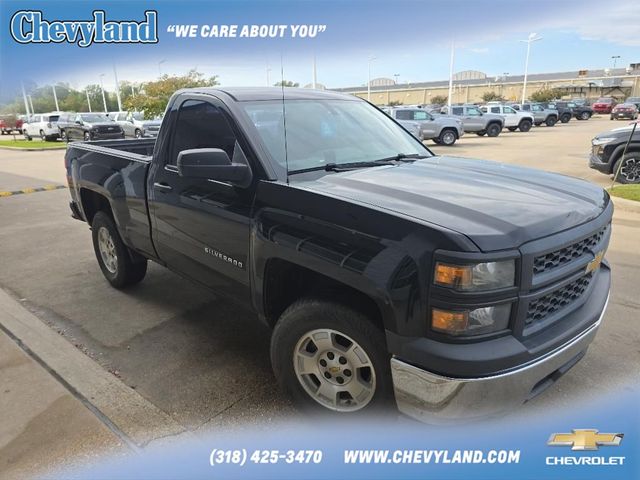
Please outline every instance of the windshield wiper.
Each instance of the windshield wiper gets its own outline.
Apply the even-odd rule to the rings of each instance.
[[[394,165],[394,162],[412,162],[417,159],[428,158],[428,156],[417,154],[408,154],[400,153],[391,157],[379,159],[374,161],[351,162],[345,163],[328,163],[322,166],[313,167],[302,169],[289,171],[289,175],[305,173],[322,170],[327,171],[339,172],[352,170],[360,168],[364,168],[388,165]]]

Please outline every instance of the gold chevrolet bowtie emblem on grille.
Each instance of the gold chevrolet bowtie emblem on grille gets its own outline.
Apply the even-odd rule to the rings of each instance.
[[[587,264],[586,269],[586,273],[590,273],[593,272],[598,269],[603,259],[604,255],[604,249],[596,254],[594,259]]]
[[[550,446],[571,446],[573,451],[594,450],[598,450],[598,446],[619,446],[624,435],[620,433],[600,433],[595,429],[573,429],[571,433],[560,433],[551,435],[547,443]]]

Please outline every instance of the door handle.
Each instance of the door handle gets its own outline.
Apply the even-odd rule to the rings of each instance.
[[[172,187],[168,184],[164,182],[155,182],[154,184],[154,188],[158,190],[168,192],[172,190]]]

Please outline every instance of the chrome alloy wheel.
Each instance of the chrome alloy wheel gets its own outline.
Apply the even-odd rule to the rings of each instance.
[[[108,271],[113,274],[117,273],[117,263],[118,259],[116,251],[115,245],[108,229],[104,227],[100,227],[98,234],[98,245],[101,257],[104,264]]]
[[[637,183],[640,179],[640,159],[632,158],[624,159],[622,165],[620,169],[620,175],[625,178],[626,181],[630,183]]]
[[[456,137],[454,133],[450,131],[447,131],[443,134],[442,139],[442,143],[446,145],[451,145],[455,142],[456,138]]]
[[[295,346],[293,359],[295,372],[298,380],[308,394],[317,402],[328,409],[340,412],[352,412],[364,408],[373,398],[376,386],[376,377],[372,362],[363,348],[351,338],[335,330],[327,329],[317,329],[309,332],[302,336]]]

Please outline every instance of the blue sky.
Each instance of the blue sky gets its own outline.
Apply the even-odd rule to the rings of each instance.
[[[113,88],[113,64],[117,66],[119,78],[139,82],[155,79],[160,73],[181,74],[194,67],[208,75],[218,74],[223,85],[266,85],[268,65],[271,84],[280,79],[280,57],[284,58],[284,77],[304,84],[311,82],[313,56],[317,59],[318,81],[330,87],[365,85],[367,78],[367,58],[373,55],[372,77],[397,75],[400,83],[444,79],[448,77],[451,41],[457,43],[455,70],[480,70],[490,75],[521,74],[524,69],[525,45],[517,41],[534,31],[545,38],[533,45],[529,72],[548,72],[611,67],[611,55],[620,55],[618,66],[640,61],[640,7],[634,1],[618,0],[607,3],[599,1],[504,1],[478,2],[469,0],[437,1],[281,1],[259,0],[215,1],[110,1],[106,2],[3,0],[0,6],[0,62],[2,83],[22,77],[39,83],[66,82],[80,88],[89,83],[98,83],[100,74],[105,73],[104,82],[107,89]],[[94,8],[103,8],[111,20],[140,20],[150,5],[158,11],[159,43],[155,45],[94,45],[86,49],[67,44],[42,44],[20,45],[13,41],[5,27],[16,10],[40,9],[48,20],[89,19]],[[177,39],[165,31],[168,24],[255,24],[327,24],[327,30],[314,39]]]

